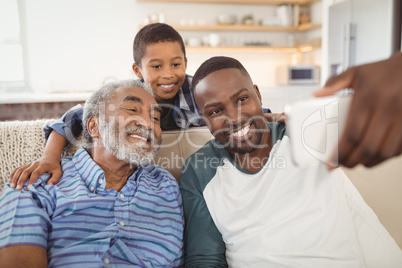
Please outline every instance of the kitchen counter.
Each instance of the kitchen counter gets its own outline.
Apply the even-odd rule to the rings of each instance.
[[[83,104],[90,96],[91,92],[57,93],[50,93],[46,94],[42,93],[26,92],[17,92],[15,93],[0,93],[0,121],[13,120],[32,120],[42,118],[59,118],[68,110],[77,104]],[[289,85],[266,88],[260,88],[263,106],[265,108],[270,108],[273,112],[278,113],[283,112],[285,105],[296,100],[310,98],[313,91],[319,88],[319,85]]]
[[[46,94],[42,93],[26,92],[18,92],[16,93],[0,93],[0,104],[7,104],[38,103],[61,102],[84,102],[93,92],[85,92],[63,93],[50,93]]]
[[[25,120],[48,119],[59,118],[72,107],[78,104],[83,104],[87,98],[91,95],[91,92],[58,93],[51,93],[47,94],[30,92],[17,92],[15,93],[0,93],[0,121],[19,120]]]
[[[320,85],[316,84],[310,85],[292,85],[280,86],[268,88],[260,88],[260,91],[262,99],[262,106],[265,108],[270,108],[272,112],[276,113],[280,113],[284,111],[285,104],[291,103],[298,100],[313,98],[312,93],[316,90],[320,88]]]

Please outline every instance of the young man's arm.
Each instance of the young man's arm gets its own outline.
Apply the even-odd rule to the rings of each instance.
[[[1,267],[24,268],[46,268],[48,263],[47,260],[47,254],[46,249],[38,246],[22,245],[16,246],[11,246],[0,249],[0,261]]]
[[[199,185],[197,175],[194,170],[194,169],[186,163],[181,174],[180,181],[180,187],[182,195],[185,220],[184,242],[185,246],[185,268],[204,267],[227,267],[225,255],[226,248],[221,235],[214,223],[212,219],[202,194],[202,189],[199,189]]]
[[[368,167],[374,166],[392,157],[402,154],[402,92],[401,88],[402,82],[402,53],[398,52],[388,59],[368,64],[352,67],[340,74],[329,79],[326,83],[323,89],[315,92],[315,96],[324,96],[331,95],[340,90],[347,88],[353,89],[354,93],[345,127],[345,131],[340,138],[339,145],[337,152],[330,161],[327,168],[332,169],[335,163],[348,167],[353,167],[358,164],[362,164]]]
[[[62,174],[60,163],[61,155],[64,148],[67,144],[75,142],[82,132],[82,125],[83,107],[80,105],[76,105],[64,114],[60,119],[50,122],[45,126],[44,130],[47,141],[44,153],[40,159],[31,163],[29,163],[14,170],[10,176],[9,182],[11,183],[10,187],[20,190],[27,179],[29,178],[29,185],[35,182],[40,175],[46,172],[52,175],[47,184],[56,184],[59,180]]]

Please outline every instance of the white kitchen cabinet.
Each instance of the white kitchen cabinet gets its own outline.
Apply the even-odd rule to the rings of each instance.
[[[393,52],[399,49],[395,45],[395,40],[400,41],[400,32],[395,36],[393,30],[400,22],[399,18],[396,18],[393,9],[395,0],[346,0],[329,6],[328,42],[328,70],[329,76],[341,72],[349,67],[388,58]]]

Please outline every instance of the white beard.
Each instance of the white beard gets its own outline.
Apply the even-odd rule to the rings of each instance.
[[[100,120],[100,126],[99,128],[101,136],[101,140],[106,149],[119,159],[134,165],[140,165],[149,164],[153,161],[159,150],[160,141],[156,141],[156,139],[153,133],[145,129],[138,127],[132,127],[123,129],[117,133],[114,121],[111,123]],[[150,137],[151,141],[151,145],[144,141],[138,141],[134,143],[127,142],[127,133],[135,131],[143,134]],[[150,145],[154,147],[149,150]]]

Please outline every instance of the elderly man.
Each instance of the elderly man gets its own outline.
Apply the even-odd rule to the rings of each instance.
[[[0,219],[0,262],[2,267],[93,267],[131,267],[135,266],[148,267],[179,267],[183,261],[183,219],[181,195],[176,181],[168,172],[157,166],[149,164],[157,153],[161,139],[160,118],[160,109],[155,100],[149,87],[135,80],[109,83],[93,94],[84,105],[84,129],[87,142],[85,148],[80,148],[73,158],[62,158],[63,175],[58,185],[45,185],[49,175],[44,175],[27,190],[19,191],[6,187],[1,197]]]

